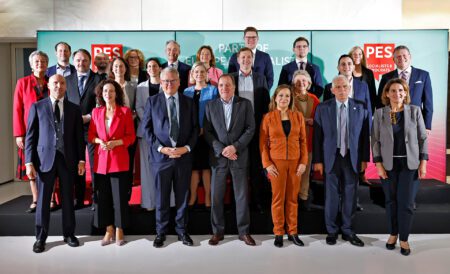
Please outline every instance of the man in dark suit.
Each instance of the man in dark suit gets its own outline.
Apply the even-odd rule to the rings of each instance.
[[[81,110],[84,128],[84,139],[88,149],[93,192],[93,202],[95,202],[95,188],[93,166],[95,146],[88,142],[88,138],[87,135],[91,118],[91,112],[96,106],[96,95],[95,88],[100,81],[100,77],[90,69],[91,59],[90,53],[84,49],[79,49],[73,53],[73,61],[76,68],[76,72],[66,77],[67,89],[66,98],[71,102],[80,106]],[[75,209],[83,208],[86,186],[85,176],[80,176],[75,183]]]
[[[176,216],[175,221],[175,229],[178,235],[178,240],[182,241],[184,245],[192,246],[193,242],[186,230],[187,220],[187,202],[191,177],[192,161],[191,150],[195,146],[199,130],[196,108],[192,100],[179,92],[180,82],[178,71],[172,67],[167,67],[161,73],[161,85],[163,92],[148,98],[143,119],[141,123],[145,139],[149,146],[149,156],[156,189],[156,230],[157,234],[153,244],[156,247],[162,247],[164,243],[168,229],[170,210],[170,194],[173,186],[175,197]]]
[[[396,65],[397,69],[383,75],[380,82],[378,92],[379,103],[377,108],[383,107],[381,103],[381,97],[384,87],[388,81],[394,78],[400,78],[404,80],[408,83],[410,91],[411,102],[410,104],[418,106],[421,108],[425,124],[428,134],[430,133],[432,124],[433,108],[433,95],[431,81],[429,73],[427,71],[411,66],[411,55],[409,49],[403,45],[399,45],[394,50],[394,62]]]
[[[110,58],[107,54],[103,52],[98,52],[94,57],[94,64],[97,69],[97,72],[96,72],[100,79],[101,80],[105,80],[109,78],[109,70]]]
[[[49,77],[55,74],[58,74],[63,76],[66,77],[75,72],[76,70],[74,66],[69,63],[70,61],[71,51],[71,47],[68,43],[64,42],[60,41],[62,42],[58,42],[55,46],[55,52],[57,59],[57,64],[48,68],[46,72],[46,76]]]
[[[270,96],[267,84],[264,75],[255,72],[252,68],[253,52],[248,48],[244,47],[239,50],[238,54],[239,72],[230,74],[234,77],[235,84],[235,94],[242,98],[246,98],[250,101],[254,111],[255,127],[256,129],[252,139],[249,145],[250,154],[249,161],[250,172],[251,196],[252,205],[260,212],[264,212],[263,200],[264,202],[264,185],[268,189],[269,184],[263,174],[263,170],[261,158],[261,154],[259,148],[259,130],[263,116],[268,112],[268,108],[270,101]]]
[[[253,56],[252,65],[254,71],[265,76],[269,90],[271,89],[274,81],[273,68],[272,61],[270,55],[266,53],[261,51],[256,48],[259,40],[258,32],[256,28],[252,27],[247,27],[244,31],[244,37],[245,47],[249,48],[253,52]],[[234,53],[231,57],[229,61],[228,73],[233,73],[239,71],[240,65],[237,59],[237,53]]]
[[[168,62],[162,64],[162,68],[171,67],[177,69],[179,75],[180,83],[179,90],[182,94],[188,86],[189,76],[189,72],[192,67],[178,60],[180,52],[180,45],[174,40],[170,40],[166,42],[166,47],[165,51]]]
[[[388,81],[394,78],[400,78],[406,81],[409,86],[409,91],[411,102],[409,104],[419,106],[421,109],[427,132],[427,135],[431,133],[433,110],[433,95],[431,81],[429,73],[427,71],[411,66],[411,56],[408,46],[401,45],[394,48],[394,62],[396,65],[397,69],[383,75],[380,82],[378,92],[378,108],[384,107],[381,103],[381,97],[384,87]],[[414,197],[416,197],[421,183],[416,175],[413,189],[414,193]],[[415,211],[417,206],[414,201],[413,207]]]
[[[234,77],[229,74],[224,74],[219,78],[218,85],[220,96],[221,97],[209,102],[206,106],[205,111],[204,130],[205,138],[211,148],[210,152],[210,161],[212,169],[212,196],[211,221],[214,234],[209,241],[209,245],[217,245],[220,241],[224,239],[225,223],[224,216],[224,199],[226,187],[226,179],[229,173],[231,173],[233,184],[236,207],[236,216],[239,235],[239,239],[249,245],[254,246],[255,242],[249,233],[250,218],[248,204],[248,197],[247,170],[249,158],[249,151],[247,147],[252,139],[255,129],[255,124],[254,117],[250,101],[235,95],[235,90]]]
[[[60,75],[50,77],[48,85],[50,96],[32,105],[29,115],[25,145],[26,169],[27,175],[31,180],[37,177],[38,189],[38,197],[36,215],[36,241],[33,246],[33,251],[39,253],[44,251],[49,228],[50,214],[50,202],[55,180],[59,178],[61,196],[64,242],[73,247],[79,246],[78,239],[74,236],[75,226],[75,217],[73,203],[73,182],[77,174],[81,175],[85,172],[83,131],[80,108],[63,97],[66,91],[66,85],[64,77]]]
[[[285,84],[291,85],[294,72],[298,70],[306,70],[309,74],[311,76],[312,84],[309,91],[315,95],[319,98],[322,96],[323,90],[323,85],[321,72],[319,67],[311,62],[308,62],[307,58],[309,51],[309,42],[306,38],[302,37],[298,37],[293,44],[293,51],[295,55],[295,60],[283,66],[280,75],[278,85]]]
[[[325,222],[328,233],[326,240],[327,244],[332,245],[336,243],[338,232],[342,231],[342,239],[348,241],[353,245],[360,246],[365,245],[356,235],[352,228],[352,222],[356,200],[356,192],[358,180],[358,172],[365,169],[370,156],[369,139],[369,121],[370,117],[363,103],[348,97],[350,88],[347,77],[340,75],[334,78],[332,82],[332,91],[336,98],[320,103],[316,110],[314,121],[313,160],[314,170],[325,176]],[[341,220],[337,220],[339,210],[341,213]]]

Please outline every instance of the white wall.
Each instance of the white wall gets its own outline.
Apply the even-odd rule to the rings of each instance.
[[[392,29],[401,28],[402,6],[402,0],[342,0],[338,1],[322,0],[281,0],[276,1],[262,0],[191,0],[187,1],[173,0],[77,0],[41,0],[37,1],[23,0],[2,0],[0,4],[0,37],[35,37],[37,29],[46,30],[240,30],[251,24],[261,30],[278,30],[347,29]]]

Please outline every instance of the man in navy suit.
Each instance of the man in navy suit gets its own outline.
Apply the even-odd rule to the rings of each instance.
[[[410,104],[418,106],[421,108],[424,121],[427,132],[427,134],[430,134],[432,125],[433,107],[433,96],[430,76],[428,72],[411,66],[411,55],[408,47],[401,45],[394,48],[394,62],[396,65],[397,69],[383,75],[380,82],[378,92],[378,98],[379,102],[378,107],[383,107],[381,103],[381,95],[386,84],[390,80],[394,78],[400,78],[406,81],[409,86],[409,92],[411,100]],[[414,193],[414,197],[416,197],[420,184],[418,177],[416,175],[413,189]],[[414,201],[413,207],[415,210],[417,206]]]
[[[180,45],[174,40],[170,40],[166,42],[166,47],[165,51],[168,62],[162,64],[162,68],[171,67],[175,68],[178,71],[180,82],[179,90],[182,94],[188,86],[189,76],[189,72],[192,67],[178,60],[180,53]]]
[[[369,141],[369,121],[370,117],[367,109],[362,102],[349,98],[350,87],[346,76],[340,75],[333,79],[331,88],[335,98],[319,104],[316,110],[314,121],[313,159],[314,169],[324,176],[325,194],[325,222],[328,233],[326,240],[327,244],[332,245],[336,244],[337,236],[341,230],[343,240],[350,241],[351,245],[363,246],[364,244],[356,235],[352,228],[352,221],[355,210],[356,200],[356,192],[358,180],[358,172],[365,169],[370,156]],[[341,212],[342,220],[337,220],[339,210]]]
[[[253,62],[252,66],[254,71],[265,76],[269,90],[271,89],[274,81],[273,68],[272,61],[270,57],[267,53],[261,51],[256,48],[259,40],[258,32],[256,28],[252,27],[247,27],[244,31],[244,37],[245,47],[249,48],[253,53]],[[237,59],[237,53],[234,53],[231,57],[229,61],[228,73],[233,73],[239,71],[240,66]]]
[[[55,46],[55,52],[57,59],[57,64],[48,68],[46,72],[46,76],[49,77],[55,74],[58,74],[63,76],[66,77],[75,72],[75,67],[69,63],[70,61],[71,51],[71,47],[68,43],[64,42],[60,41],[62,42],[58,42]]]
[[[427,71],[411,66],[411,55],[409,49],[403,45],[399,45],[394,50],[394,62],[396,65],[397,69],[383,75],[380,82],[378,92],[379,103],[377,108],[383,107],[381,104],[381,95],[385,85],[390,80],[394,78],[400,78],[404,80],[408,83],[410,91],[411,102],[410,104],[418,106],[421,108],[427,132],[430,133],[432,124],[433,108],[433,97],[431,81],[429,73]]]
[[[264,185],[269,190],[269,184],[263,174],[263,170],[259,145],[259,130],[263,115],[267,113],[270,100],[270,96],[265,76],[252,69],[253,53],[251,49],[244,47],[239,50],[237,59],[239,64],[239,71],[231,74],[234,78],[235,86],[235,94],[240,97],[248,99],[251,103],[254,115],[256,129],[252,139],[249,145],[249,161],[251,192],[252,194],[251,199],[253,207],[262,213],[264,210],[263,201],[264,203]]]
[[[45,251],[45,243],[48,235],[50,216],[50,202],[55,180],[58,176],[61,195],[63,230],[64,242],[73,247],[79,246],[78,239],[74,236],[75,226],[75,218],[73,200],[73,186],[75,175],[82,175],[85,170],[85,163],[82,120],[80,108],[64,98],[66,90],[66,83],[64,77],[58,74],[50,77],[48,85],[50,96],[33,104],[30,110],[25,145],[26,175],[33,180],[37,177],[38,189],[38,197],[36,215],[36,241],[33,246],[33,251],[39,253]]]
[[[321,72],[319,67],[311,62],[308,62],[307,58],[309,51],[309,42],[306,38],[302,37],[298,37],[293,44],[293,51],[295,54],[295,60],[283,66],[280,75],[278,85],[285,84],[291,85],[294,72],[298,70],[306,70],[309,74],[311,76],[312,84],[309,91],[315,95],[319,98],[322,96],[323,90],[323,85]]]
[[[84,49],[79,49],[73,53],[73,60],[76,70],[75,72],[66,77],[67,87],[66,98],[71,102],[80,106],[83,121],[84,131],[84,141],[88,148],[91,176],[91,180],[93,191],[92,198],[94,203],[96,202],[95,193],[95,184],[93,166],[95,146],[88,141],[88,131],[91,118],[91,112],[96,106],[96,95],[95,88],[100,81],[100,77],[90,69],[91,59],[90,53]],[[84,175],[78,178],[75,183],[75,209],[79,209],[84,206],[84,202],[86,186],[86,179]]]
[[[145,139],[149,146],[149,156],[156,189],[156,230],[157,234],[153,246],[158,247],[163,247],[168,229],[170,210],[170,194],[173,186],[176,210],[175,227],[178,237],[185,245],[192,246],[193,242],[186,231],[187,219],[187,202],[191,177],[192,163],[191,149],[195,146],[199,130],[196,108],[192,100],[179,92],[180,82],[178,71],[172,67],[167,67],[161,73],[161,85],[163,92],[148,98],[143,119],[141,124]]]

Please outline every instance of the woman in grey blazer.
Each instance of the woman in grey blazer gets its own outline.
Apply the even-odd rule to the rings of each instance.
[[[410,99],[408,84],[402,79],[397,78],[389,81],[384,88],[381,99],[385,107],[376,110],[374,117],[372,131],[372,146],[373,160],[376,164],[377,172],[381,179],[384,192],[387,217],[390,236],[385,247],[390,250],[394,249],[399,236],[400,240],[401,254],[410,255],[410,248],[408,242],[408,238],[412,224],[413,210],[412,206],[415,199],[413,188],[414,180],[425,177],[426,171],[426,164],[428,157],[427,135],[421,110],[418,106],[409,105]]]

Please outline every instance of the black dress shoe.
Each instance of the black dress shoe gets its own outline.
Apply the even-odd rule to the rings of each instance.
[[[402,255],[406,256],[410,255],[411,251],[411,250],[409,247],[408,249],[401,247],[401,251],[400,249]]]
[[[38,253],[40,253],[44,251],[45,249],[45,241],[37,240],[33,245],[33,252]]]
[[[343,233],[342,238],[344,241],[349,241],[352,245],[361,247],[364,246],[364,242],[360,239],[354,234],[350,235],[346,235],[344,234]]]
[[[288,240],[293,242],[295,245],[300,246],[304,246],[304,244],[299,238],[297,234],[291,234],[293,235],[288,235]]]
[[[68,244],[69,246],[73,247],[77,247],[79,246],[79,242],[77,238],[73,235],[66,237],[64,237],[64,242]]]
[[[189,246],[193,246],[193,241],[190,236],[186,233],[182,233],[184,234],[180,234],[178,235],[178,239],[180,242],[181,240],[183,244]]]
[[[335,245],[337,241],[337,234],[333,234],[331,233],[327,235],[326,239],[326,243],[329,245]]]
[[[396,238],[395,242],[392,243],[386,242],[386,249],[390,250],[394,250],[396,246],[397,238]],[[396,235],[392,235],[390,236],[394,236]]]
[[[166,241],[166,236],[163,234],[157,234],[155,239],[153,243],[153,246],[157,248],[159,248],[163,246],[164,244],[165,239]]]
[[[283,235],[275,235],[274,245],[279,248],[283,247]]]

